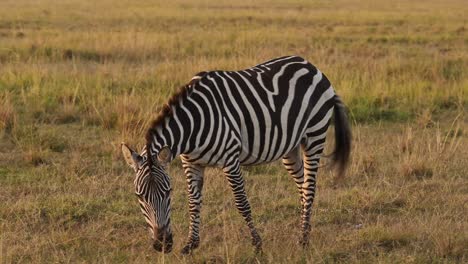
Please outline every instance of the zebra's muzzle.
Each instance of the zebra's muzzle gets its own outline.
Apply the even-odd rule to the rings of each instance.
[[[173,242],[173,238],[172,234],[159,233],[158,236],[158,238],[154,240],[153,245],[153,247],[156,251],[166,253],[170,253],[172,250]]]

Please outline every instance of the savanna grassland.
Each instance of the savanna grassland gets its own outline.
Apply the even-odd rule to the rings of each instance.
[[[0,263],[137,263],[154,262],[181,263],[460,263],[468,261],[468,56],[468,6],[464,0],[430,1],[361,1],[355,0],[313,1],[168,1],[2,0],[0,4]],[[246,184],[256,223],[264,241],[264,255],[253,254],[248,229],[236,210],[226,181],[219,169],[209,169],[206,174],[200,248],[187,258],[179,254],[188,231],[188,211],[185,182],[179,159],[169,169],[174,184],[172,223],[175,235],[175,251],[165,256],[154,251],[133,191],[133,173],[120,156],[120,141],[140,148],[144,145],[144,132],[166,98],[199,71],[219,69],[243,69],[272,58],[292,54],[301,55],[319,67],[331,80],[348,107],[354,138],[351,164],[346,179],[336,184],[326,158],[319,173],[316,201],[313,212],[311,246],[303,251],[296,243],[299,236],[299,198],[293,182],[280,163],[244,168]]]

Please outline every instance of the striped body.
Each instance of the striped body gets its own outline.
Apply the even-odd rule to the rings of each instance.
[[[312,133],[326,127],[332,115],[334,91],[326,77],[312,65],[300,57],[283,57],[242,71],[214,71],[206,73],[188,88],[188,95],[176,105],[171,106],[173,114],[168,121],[170,130],[173,135],[165,139],[155,136],[155,142],[175,141],[171,149],[174,156],[181,153],[188,162],[203,165],[225,165],[233,153],[238,153],[241,165],[260,164],[277,160],[299,145],[305,138],[307,133]],[[156,142],[154,146],[154,154],[160,146]]]
[[[257,251],[261,249],[262,242],[252,220],[250,207],[245,190],[240,165],[254,165],[270,162],[282,158],[283,163],[295,182],[301,198],[302,210],[302,231],[301,244],[306,245],[310,230],[310,221],[311,209],[315,194],[316,176],[319,162],[325,143],[326,134],[333,112],[335,116],[336,149],[333,160],[339,162],[341,175],[349,157],[350,145],[350,132],[343,104],[335,93],[328,79],[314,66],[302,58],[293,56],[275,59],[241,71],[212,71],[199,73],[177,94],[171,98],[148,130],[146,148],[141,156],[124,146],[123,150],[127,160],[137,173],[135,185],[142,211],[152,231],[155,241],[154,248],[160,251],[169,252],[172,247],[172,235],[170,227],[170,179],[164,168],[174,157],[180,155],[187,180],[190,216],[190,228],[187,242],[182,251],[187,253],[199,246],[199,231],[204,169],[207,165],[221,167],[233,192],[236,206],[250,229],[253,244]]]

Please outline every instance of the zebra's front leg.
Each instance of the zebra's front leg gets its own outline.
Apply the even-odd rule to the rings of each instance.
[[[200,214],[202,199],[203,177],[204,171],[204,167],[184,162],[183,161],[183,165],[185,172],[187,184],[187,188],[189,201],[189,212],[190,218],[189,233],[187,241],[181,252],[183,254],[188,254],[190,253],[199,246],[200,239],[199,234],[200,218]]]
[[[324,141],[315,139],[309,139],[303,150],[304,152],[304,182],[302,186],[302,213],[301,220],[302,234],[299,243],[303,246],[307,246],[309,243],[309,238],[311,229],[310,218],[311,220],[312,207],[314,200],[316,188],[316,179],[320,158],[323,151],[324,145]]]
[[[252,239],[252,244],[255,248],[256,253],[261,252],[262,248],[262,240],[255,227],[252,219],[251,212],[251,208],[245,191],[244,184],[244,179],[243,179],[240,167],[240,163],[238,158],[229,165],[223,168],[223,171],[227,178],[234,195],[235,203],[238,210],[240,214],[241,214],[250,230]]]

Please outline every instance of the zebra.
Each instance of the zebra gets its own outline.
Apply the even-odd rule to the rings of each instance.
[[[301,200],[301,235],[298,242],[303,246],[307,246],[311,229],[311,209],[314,200],[318,167],[325,145],[326,134],[333,114],[335,126],[335,149],[332,158],[338,169],[338,176],[344,174],[350,156],[351,134],[345,107],[325,75],[305,59],[297,56],[287,56],[274,59],[240,71],[218,71],[200,72],[168,100],[146,133],[146,143],[141,155],[122,142],[123,157],[136,173],[134,183],[140,206],[153,238],[153,248],[160,252],[167,253],[172,251],[173,239],[170,222],[171,184],[166,168],[176,156],[180,156],[187,183],[190,220],[188,238],[181,253],[188,254],[198,247],[200,242],[199,229],[205,166],[216,166],[221,168],[233,193],[236,207],[248,226],[255,251],[262,251],[262,240],[254,224],[251,213],[251,209],[245,190],[241,166],[263,164],[280,159],[295,182]]]

